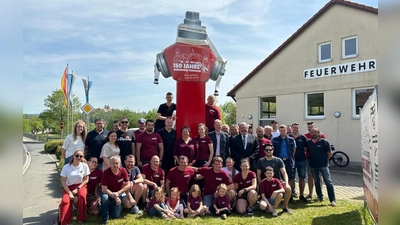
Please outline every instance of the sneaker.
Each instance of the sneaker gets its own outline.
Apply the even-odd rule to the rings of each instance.
[[[251,215],[251,217],[254,213],[254,211],[252,207],[248,207],[247,210],[247,215]]]
[[[101,224],[108,224],[108,220],[102,220]]]
[[[200,216],[205,216],[206,214],[204,211],[200,213]]]
[[[312,199],[312,196],[310,195],[308,195],[304,198],[308,199]]]
[[[170,220],[170,219],[165,213],[164,215],[163,213],[162,218],[166,220]]]
[[[288,213],[288,214],[292,214],[292,213],[290,209],[286,207],[287,208],[283,208],[282,211]]]
[[[292,196],[294,198],[298,198],[298,194],[297,193],[293,193]]]
[[[275,209],[272,213],[272,216],[277,217],[278,215]]]
[[[221,215],[221,217],[224,221],[225,220],[227,219],[227,216],[228,215],[225,214]]]
[[[335,201],[332,201],[330,205],[331,206],[335,207],[337,205]]]
[[[304,202],[308,202],[307,198],[306,198],[302,195],[298,198]]]
[[[194,215],[190,213],[190,214],[187,215],[188,218],[194,218]]]
[[[142,214],[142,212],[143,211],[139,210],[138,206],[134,205],[136,206],[134,206],[131,208],[131,212],[135,214]]]
[[[322,198],[318,198],[314,201],[319,202],[323,202],[325,200]]]

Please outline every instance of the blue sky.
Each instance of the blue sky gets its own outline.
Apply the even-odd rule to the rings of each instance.
[[[160,85],[153,84],[155,56],[165,48],[175,43],[177,25],[183,22],[186,10],[199,12],[202,25],[206,27],[209,36],[223,58],[228,60],[225,75],[221,82],[218,104],[233,100],[225,94],[230,90],[320,9],[329,1],[325,0],[237,0],[216,1],[205,0],[177,1],[163,0],[131,1],[63,1],[31,0],[23,3],[23,113],[36,114],[44,111],[44,100],[53,90],[60,89],[60,81],[63,70],[69,63],[69,69],[79,76],[73,87],[73,92],[83,105],[85,101],[84,89],[81,79],[89,77],[93,84],[89,94],[89,102],[93,107],[98,108],[108,104],[112,108],[128,108],[135,111],[147,111],[157,107],[165,101],[165,93],[169,91],[175,94],[176,82],[171,78],[166,79],[160,75]],[[358,3],[378,8],[378,0],[358,0]],[[207,95],[212,94],[216,83],[210,80],[207,84]]]

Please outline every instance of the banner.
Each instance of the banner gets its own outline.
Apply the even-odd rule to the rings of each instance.
[[[371,214],[376,223],[378,223],[378,182],[379,178],[378,167],[378,104],[377,99],[376,88],[374,93],[370,96],[368,100],[364,105],[360,112],[361,132],[361,142],[362,160],[363,172],[364,194],[366,203]]]
[[[68,95],[69,105],[72,106],[72,104],[73,98],[72,87],[77,77],[77,75],[76,75],[72,73],[73,74],[68,74]]]
[[[69,105],[68,104],[68,91],[67,87],[68,81],[67,77],[68,73],[68,63],[62,75],[61,82],[61,88],[63,92],[65,100],[64,101],[65,106]]]
[[[86,103],[90,102],[89,101],[89,91],[92,85],[93,81],[89,81],[89,77],[87,80],[82,78],[83,83],[85,92],[86,99]]]

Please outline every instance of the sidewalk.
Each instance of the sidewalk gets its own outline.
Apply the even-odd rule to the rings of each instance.
[[[51,224],[56,220],[57,214],[57,209],[61,199],[61,185],[57,169],[54,161],[48,154],[44,152],[44,144],[39,142],[35,143],[25,143],[27,149],[30,153],[32,159],[30,165],[23,176],[23,224]]]

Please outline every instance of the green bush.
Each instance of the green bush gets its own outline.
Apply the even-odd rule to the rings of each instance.
[[[60,175],[63,165],[64,167],[65,160],[64,159],[60,159],[59,162],[59,168],[58,166],[59,173]]]
[[[58,145],[60,146],[57,146],[55,154],[57,159],[60,160],[62,148],[62,145]]]
[[[46,142],[44,146],[45,153],[46,152],[50,154],[55,154],[58,146],[62,146],[64,141],[62,140],[51,140],[47,142]]]

